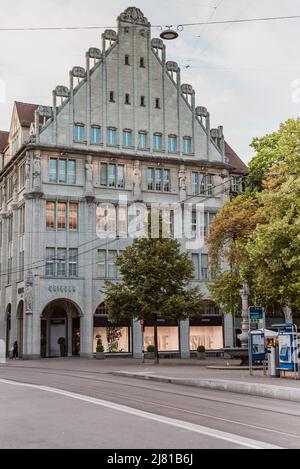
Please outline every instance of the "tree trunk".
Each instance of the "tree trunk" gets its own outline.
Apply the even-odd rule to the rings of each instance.
[[[155,364],[159,364],[159,360],[158,345],[158,334],[157,321],[157,317],[155,317],[154,322],[154,337],[155,355]]]

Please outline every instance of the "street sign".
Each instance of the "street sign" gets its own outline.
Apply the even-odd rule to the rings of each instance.
[[[260,307],[250,307],[249,310],[249,315],[250,321],[260,321],[264,319],[264,309]]]

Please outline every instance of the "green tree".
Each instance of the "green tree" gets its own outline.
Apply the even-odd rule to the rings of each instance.
[[[139,238],[134,240],[132,245],[126,248],[124,252],[118,256],[116,262],[120,269],[122,280],[119,284],[107,280],[105,291],[109,317],[110,321],[117,322],[124,319],[151,320],[154,324],[154,340],[156,363],[158,363],[158,347],[157,322],[159,317],[171,320],[183,320],[195,316],[200,315],[203,310],[203,300],[198,288],[188,288],[189,283],[194,279],[194,266],[187,253],[180,253],[180,245],[176,240],[168,239]]]

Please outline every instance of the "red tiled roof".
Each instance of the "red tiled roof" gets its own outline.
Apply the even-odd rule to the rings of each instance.
[[[229,164],[234,167],[235,171],[242,174],[246,174],[250,171],[246,165],[236,153],[230,146],[226,141],[225,144],[225,154],[229,161]]]
[[[8,143],[9,133],[9,132],[4,131],[0,131],[0,152],[2,152],[6,147]]]
[[[26,127],[30,127],[31,124],[34,123],[34,115],[35,111],[38,107],[38,105],[34,104],[18,102],[15,102],[19,119],[20,121],[21,126]]]

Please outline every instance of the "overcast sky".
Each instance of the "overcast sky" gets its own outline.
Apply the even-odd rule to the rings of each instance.
[[[178,39],[167,43],[167,58],[178,62],[182,70],[182,82],[191,83],[196,91],[196,103],[207,107],[210,112],[213,126],[223,125],[226,138],[231,145],[245,161],[249,161],[253,153],[249,146],[252,138],[276,130],[282,121],[299,116],[300,104],[292,99],[293,83],[300,78],[300,54],[299,47],[300,19],[283,21],[209,26],[186,27]],[[114,26],[118,15],[129,6],[138,6],[152,24],[175,25],[200,21],[275,16],[300,15],[300,0],[151,0],[135,0],[134,4],[127,0],[0,0],[0,27],[93,26]],[[92,46],[100,48],[102,30],[82,31],[28,32],[0,32],[0,130],[9,130],[13,100],[52,105],[52,90],[59,84],[68,84],[68,72],[75,65],[85,65],[85,51]],[[152,36],[159,36],[160,32],[153,28]]]

